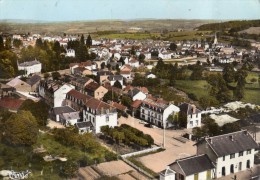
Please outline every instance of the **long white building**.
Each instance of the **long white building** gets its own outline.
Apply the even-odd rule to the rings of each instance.
[[[41,73],[42,65],[39,61],[35,60],[31,61],[29,61],[21,63],[19,64],[17,61],[18,69],[19,70],[24,70],[26,75],[37,73]]]
[[[159,127],[163,127],[164,124],[166,128],[167,127],[171,126],[171,123],[167,122],[169,121],[167,120],[170,115],[174,115],[180,111],[179,107],[176,106],[168,102],[161,99],[153,98],[155,97],[148,96],[147,98],[143,100],[140,109],[140,118],[145,120],[146,121]]]

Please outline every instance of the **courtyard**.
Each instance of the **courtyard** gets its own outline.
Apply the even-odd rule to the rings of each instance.
[[[140,157],[137,159],[141,162],[148,168],[152,170],[157,173],[158,173],[166,168],[166,166],[178,159],[197,154],[196,153],[196,146],[192,146],[196,143],[192,141],[186,141],[188,142],[184,143],[173,138],[175,137],[179,137],[184,134],[189,132],[190,131],[186,129],[182,130],[167,130],[169,129],[165,130],[165,151]],[[155,127],[153,128],[145,127],[143,123],[140,123],[140,120],[137,119],[130,116],[127,118],[121,117],[119,120],[119,125],[123,124],[127,124],[140,130],[147,134],[151,135],[154,139],[155,143],[159,146],[163,146],[163,129]],[[157,162],[155,163],[150,163],[152,162]]]

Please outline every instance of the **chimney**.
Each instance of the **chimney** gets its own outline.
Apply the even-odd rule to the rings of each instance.
[[[243,132],[245,133],[243,134],[248,135],[248,132],[246,131]]]
[[[230,135],[229,137],[231,141],[234,141],[233,135]]]
[[[213,142],[211,138],[209,138],[210,145],[211,144],[213,144]]]
[[[196,106],[195,105],[191,105],[192,107],[192,113],[195,114],[196,112]]]

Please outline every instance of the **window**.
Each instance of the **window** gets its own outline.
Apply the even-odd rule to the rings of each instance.
[[[225,156],[223,156],[222,160],[225,161]]]
[[[109,122],[109,116],[106,116],[106,122]]]
[[[144,113],[144,109],[142,109],[142,113]]]
[[[243,151],[239,152],[239,157],[242,156],[243,156]]]
[[[235,154],[230,154],[230,159],[231,159],[235,158]]]
[[[251,154],[251,150],[247,150],[247,154],[246,152],[247,156],[249,154]]]

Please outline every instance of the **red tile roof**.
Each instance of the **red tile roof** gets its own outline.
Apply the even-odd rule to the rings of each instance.
[[[116,102],[111,102],[111,105],[116,108],[122,111],[124,111],[128,108],[127,107],[123,105]]]
[[[10,98],[1,98],[0,101],[0,107],[6,108],[12,110],[18,110],[24,101],[25,100]]]
[[[132,102],[131,106],[134,108],[139,108],[142,103],[142,101],[140,100],[136,100]]]
[[[90,99],[93,98],[93,97],[79,92],[73,89],[71,90],[70,90],[67,94],[75,98],[75,99],[82,100],[84,102],[85,102]]]
[[[86,91],[87,90],[94,91],[100,87],[101,86],[97,83],[95,82],[91,82],[85,86]]]

